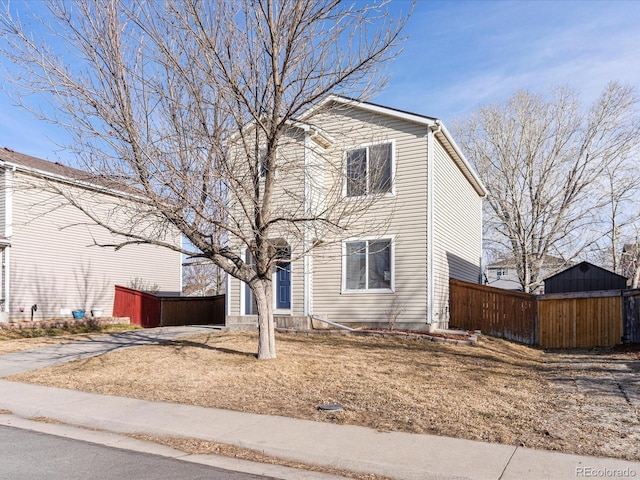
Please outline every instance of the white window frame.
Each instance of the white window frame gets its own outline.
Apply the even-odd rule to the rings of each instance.
[[[252,315],[256,315],[247,312],[246,303],[246,290],[248,286],[244,281],[238,279],[240,286],[239,296],[240,298],[240,307],[239,311],[241,316]],[[248,249],[244,248],[241,252],[241,257],[244,262],[246,262]]]
[[[395,235],[386,235],[381,237],[374,236],[360,237],[345,239],[342,243],[341,287],[341,294],[353,294],[357,295],[368,294],[395,293]],[[347,289],[347,270],[346,266],[347,260],[347,243],[360,242],[383,241],[387,239],[390,243],[390,288],[383,288]],[[368,269],[368,254],[366,255],[367,263],[367,271]]]
[[[258,157],[259,155],[258,161],[259,179],[263,181],[266,176],[266,168],[265,161],[267,146],[261,143],[258,148]]]
[[[344,199],[359,199],[365,197],[391,197],[395,196],[395,176],[396,154],[396,140],[394,139],[367,143],[346,147],[343,151],[343,171],[344,177],[342,194]],[[369,190],[369,174],[370,170],[369,165],[369,147],[380,145],[385,145],[390,143],[391,147],[391,160],[390,173],[391,177],[390,181],[391,183],[389,191],[384,193],[367,193],[364,195],[348,195],[347,192],[348,177],[347,164],[347,156],[349,152],[360,149],[366,149],[366,182],[367,190]]]
[[[287,309],[280,309],[276,308],[277,302],[277,261],[273,265],[271,274],[272,284],[272,305],[273,313],[276,314],[291,315],[293,310],[294,305],[293,296],[293,289],[294,285],[293,278],[293,263],[291,260],[292,253],[291,252],[291,246],[288,244],[289,252],[290,276],[290,307]]]
[[[501,279],[507,276],[508,276],[508,268],[505,267],[495,268],[496,273],[496,277],[497,279]]]

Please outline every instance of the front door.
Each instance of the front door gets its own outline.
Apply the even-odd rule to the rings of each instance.
[[[276,310],[291,310],[291,256],[289,247],[281,246],[277,248],[276,277],[276,283],[275,306]]]
[[[281,310],[287,310],[291,308],[291,262],[278,262],[276,265],[276,309]]]

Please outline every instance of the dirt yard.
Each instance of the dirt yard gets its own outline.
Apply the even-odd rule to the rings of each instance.
[[[161,345],[136,348],[15,376],[9,379],[92,392],[347,424],[362,425],[380,430],[435,434],[575,453],[640,460],[640,353],[632,351],[555,352],[551,353],[483,336],[477,346],[452,345],[386,336],[316,335],[282,334],[277,337],[278,359],[271,361],[256,361],[257,337],[249,333],[217,333],[198,336]],[[341,402],[345,411],[327,413],[316,410],[319,404]]]

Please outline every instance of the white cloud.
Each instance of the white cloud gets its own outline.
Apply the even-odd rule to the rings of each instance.
[[[448,119],[459,116],[483,104],[503,101],[520,88],[544,93],[559,85],[568,85],[579,91],[587,102],[595,98],[609,81],[616,80],[640,88],[640,61],[638,55],[640,40],[640,3],[632,2],[450,2],[438,9],[419,10],[419,27],[409,24],[412,30],[419,30],[406,47],[408,57],[401,57],[396,64],[397,72],[386,92],[379,96],[380,102]]]

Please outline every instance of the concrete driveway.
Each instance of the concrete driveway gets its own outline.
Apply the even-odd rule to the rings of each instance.
[[[622,410],[629,410],[629,414],[640,415],[640,347],[619,348],[621,349],[609,349],[547,352],[544,357],[550,378],[559,389],[571,393],[576,393],[588,396],[605,396],[613,403],[619,404]]]
[[[548,393],[561,401],[553,413],[554,427],[550,433],[568,443],[588,448],[597,446],[597,450],[609,456],[637,456],[640,452],[640,351],[637,347],[635,351],[620,351],[616,349],[601,349],[589,351],[558,351],[545,354],[545,373],[556,389]],[[585,428],[571,429],[568,425],[583,425]],[[541,412],[543,416],[551,412]]]
[[[43,348],[12,353],[0,356],[0,378],[28,371],[64,363],[71,361],[100,355],[122,349],[154,344],[170,342],[188,336],[220,330],[220,326],[178,326],[174,327],[162,327],[151,329],[136,330],[100,336],[86,340],[61,344]]]

